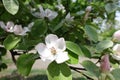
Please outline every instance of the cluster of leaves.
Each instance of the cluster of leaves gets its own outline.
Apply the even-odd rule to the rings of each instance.
[[[7,50],[11,52],[13,59],[16,64],[19,73],[25,76],[29,75],[29,74],[31,70],[32,66],[37,59],[39,59],[39,56],[37,52],[33,53],[29,53],[29,51],[33,50],[36,44],[40,43],[38,42],[43,42],[46,35],[52,33],[57,35],[60,37],[64,37],[66,41],[66,44],[67,50],[69,54],[70,60],[65,63],[59,64],[55,62],[50,63],[47,70],[48,79],[51,80],[72,80],[72,76],[70,68],[79,72],[80,72],[81,76],[80,74],[81,79],[88,80],[88,79],[95,80],[107,80],[106,77],[109,80],[119,80],[120,76],[118,75],[120,71],[118,67],[108,73],[102,73],[100,67],[91,61],[87,60],[83,61],[81,64],[84,68],[82,71],[81,68],[79,68],[69,67],[68,64],[79,64],[79,57],[83,56],[87,58],[94,59],[98,60],[98,62],[105,53],[110,54],[111,52],[111,48],[114,44],[112,40],[112,36],[114,31],[115,31],[114,26],[110,27],[110,30],[104,32],[98,33],[99,28],[97,24],[93,23],[93,19],[100,17],[104,19],[107,19],[108,22],[112,22],[113,25],[114,23],[115,14],[119,9],[119,0],[76,0],[74,3],[73,0],[42,0],[0,0],[0,21],[4,21],[6,24],[8,21],[12,21],[17,24],[21,24],[23,26],[27,26],[29,23],[34,22],[34,24],[32,27],[30,32],[27,32],[27,35],[23,36],[16,35],[12,33],[7,32],[0,28],[0,46],[1,44],[0,51],[0,70],[6,67],[6,66],[2,61],[2,56],[4,56]],[[34,16],[34,12],[39,12],[39,8],[40,4],[43,8],[47,9],[47,8],[57,12],[58,14],[56,18],[50,21],[48,18],[41,18]],[[70,22],[65,20],[65,18],[68,13],[71,13],[72,16],[74,16],[74,20]],[[119,64],[119,61],[114,60],[110,55],[110,61],[112,65],[113,69],[115,64]],[[57,4],[62,4],[65,8],[65,12],[56,8]],[[93,7],[90,11],[85,9],[89,6]],[[14,56],[16,55],[20,55],[18,59],[16,60]]]

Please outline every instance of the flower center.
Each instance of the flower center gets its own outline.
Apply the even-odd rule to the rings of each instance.
[[[56,51],[54,47],[51,47],[53,48],[49,48],[51,49],[51,52],[54,56],[56,53]]]

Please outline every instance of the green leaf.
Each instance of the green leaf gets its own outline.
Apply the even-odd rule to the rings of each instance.
[[[110,40],[104,40],[100,42],[96,45],[96,47],[97,51],[102,52],[103,50],[113,46],[113,42]]]
[[[6,39],[5,39],[3,43],[6,49],[9,50],[13,49],[18,43],[21,39],[21,37],[13,36],[15,35],[8,35]]]
[[[72,77],[70,69],[67,64],[63,63],[59,64],[58,65],[55,61],[50,64],[49,65],[47,69],[48,80],[72,80]]]
[[[19,8],[19,4],[18,0],[2,0],[3,2],[3,4],[6,10],[13,15],[14,15],[18,12]]]
[[[107,3],[105,6],[105,11],[106,9],[107,13],[111,13],[116,11],[118,7],[117,4],[113,3]]]
[[[38,19],[37,19],[34,24],[31,30],[31,35],[34,37],[39,37],[47,32],[47,26],[44,20]]]
[[[85,71],[81,71],[82,73],[83,74],[87,76],[88,77],[89,77],[94,80],[97,80],[97,77],[93,74],[89,73],[91,72]]]
[[[35,59],[38,55],[34,54],[23,54],[18,58],[17,63],[17,68],[19,73],[25,76],[26,76],[30,73],[33,63],[34,65]]]
[[[91,53],[90,52],[87,48],[82,45],[80,47],[85,56],[89,58],[91,57]]]
[[[112,69],[111,73],[115,79],[116,80],[120,80],[120,68],[117,68],[113,70]]]
[[[92,40],[95,42],[99,41],[98,40],[98,34],[95,29],[91,26],[90,25],[86,25],[85,28],[86,35]]]
[[[68,50],[68,54],[70,59],[69,59],[68,63],[73,64],[78,64],[79,61],[78,56],[78,55]]]
[[[92,62],[87,60],[82,62],[82,66],[89,72],[94,75],[94,76],[99,77],[100,73],[99,67],[98,67]]]
[[[66,45],[67,49],[74,53],[78,55],[83,56],[83,52],[82,52],[80,47],[75,43],[70,41],[66,41]]]
[[[7,50],[5,48],[1,47],[0,48],[0,56],[4,56],[6,54]]]
[[[54,32],[61,28],[63,25],[65,21],[63,19],[58,25],[57,24],[53,30],[53,32]]]

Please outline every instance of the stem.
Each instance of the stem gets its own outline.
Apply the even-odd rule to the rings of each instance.
[[[16,62],[15,55],[17,53],[12,50],[10,50],[11,56],[12,56],[12,60],[16,66]]]
[[[90,80],[94,80],[93,79],[86,75],[81,72],[80,70],[82,70],[86,71],[86,69],[82,68],[75,67],[71,66],[69,66],[70,68],[71,69],[79,73],[80,73],[88,79]]]

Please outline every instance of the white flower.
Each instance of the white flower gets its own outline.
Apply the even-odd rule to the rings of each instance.
[[[0,21],[0,24],[1,28],[8,32],[13,32],[14,23],[10,21],[9,20],[5,26],[5,23],[2,21]]]
[[[75,17],[71,17],[70,13],[68,13],[65,18],[65,21],[68,22],[72,22],[74,18]]]
[[[29,24],[28,23],[28,27],[21,28],[23,27],[20,25],[14,25],[14,23],[10,21],[9,20],[5,26],[4,22],[0,21],[0,27],[6,31],[7,32],[13,33],[12,32],[16,35],[23,35],[23,36],[27,34],[25,33],[30,31],[32,26],[33,26],[34,23],[33,22]]]
[[[115,32],[114,32],[113,36],[113,40],[118,42],[119,40],[120,42],[120,30],[119,30]]]
[[[90,12],[92,10],[92,6],[87,6],[85,11]]]
[[[113,48],[113,52],[114,52],[112,55],[113,58],[117,60],[120,60],[120,44],[116,44]]]
[[[44,19],[46,16],[50,21],[57,17],[58,13],[49,9],[45,9],[45,11],[41,5],[39,8],[40,12],[36,12],[32,13],[34,16],[40,18]]]
[[[63,12],[64,13],[66,11],[64,6],[62,4],[58,4],[57,6],[56,4],[56,8],[58,8],[58,10]]]
[[[68,60],[69,59],[68,54],[69,53],[65,52],[66,46],[64,38],[59,38],[55,35],[54,34],[50,34],[46,36],[45,40],[46,46],[44,43],[40,43],[37,45],[36,45],[35,49],[37,50],[40,55],[40,56],[43,61],[47,60],[54,61],[54,60],[58,63],[62,63]]]

